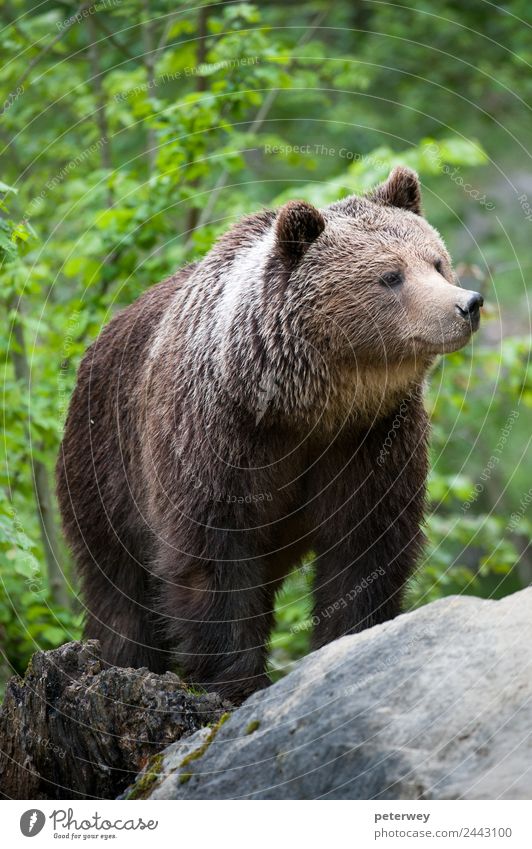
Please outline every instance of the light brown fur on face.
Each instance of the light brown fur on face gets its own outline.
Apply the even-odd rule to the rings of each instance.
[[[478,317],[471,321],[458,312],[476,293],[458,288],[449,255],[439,234],[419,215],[363,199],[349,199],[346,203],[334,204],[326,217],[327,225],[323,233],[310,247],[296,274],[303,284],[317,278],[318,293],[315,299],[316,335],[323,332],[323,316],[330,321],[330,332],[336,348],[345,352],[350,349],[357,358],[370,357],[374,366],[380,362],[385,370],[399,363],[424,362],[438,354],[457,350],[465,345],[478,325]],[[380,280],[393,272],[400,272],[404,279],[399,285],[387,286]]]
[[[293,325],[292,348],[299,349],[298,362],[306,362],[304,392],[301,386],[299,401],[289,402],[284,391],[277,392],[279,403],[270,405],[281,417],[299,415],[315,428],[329,433],[345,421],[366,423],[384,415],[414,386],[420,387],[436,355],[462,348],[478,325],[478,313],[466,318],[458,310],[477,294],[459,289],[449,255],[439,233],[422,218],[417,177],[406,169],[396,169],[387,181],[368,198],[347,198],[318,213],[305,203],[296,211],[293,204],[284,208],[297,216],[292,238],[299,239],[304,214],[313,222],[304,251],[298,253],[299,261],[290,276],[280,320],[285,327],[284,312],[299,315]],[[382,278],[399,271],[403,277],[399,285],[387,286]],[[322,216],[322,227],[316,235],[316,215]],[[298,385],[295,374],[287,384],[294,390]],[[393,205],[399,200],[404,207]]]

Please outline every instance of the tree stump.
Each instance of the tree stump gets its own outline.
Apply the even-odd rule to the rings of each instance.
[[[148,670],[102,666],[98,641],[70,642],[56,650],[36,653],[31,660],[24,678],[14,677],[8,683],[4,703],[0,713],[0,793],[4,798],[39,799],[115,798],[131,783],[150,757],[171,743],[217,721],[232,706],[216,694],[194,695],[174,673],[158,675]]]

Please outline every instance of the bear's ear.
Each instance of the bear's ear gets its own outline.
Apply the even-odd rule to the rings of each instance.
[[[276,244],[283,260],[290,266],[295,266],[302,257],[310,245],[325,229],[325,221],[319,210],[303,200],[294,200],[286,203],[279,211],[275,226]]]
[[[420,183],[417,173],[411,169],[403,166],[397,166],[392,171],[387,180],[371,192],[368,196],[370,200],[384,205],[398,207],[412,212],[418,215],[422,215]]]

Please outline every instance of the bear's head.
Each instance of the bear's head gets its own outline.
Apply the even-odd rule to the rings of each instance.
[[[448,252],[439,234],[422,216],[419,179],[415,172],[405,167],[396,167],[387,180],[366,197],[349,197],[320,211],[304,201],[290,201],[278,211],[275,226],[276,251],[299,295],[308,291],[307,317],[315,326],[315,338],[326,338],[331,349],[355,355],[358,361],[395,363],[415,360],[419,362],[463,347],[478,327],[483,299],[479,293],[462,289],[457,283]]]

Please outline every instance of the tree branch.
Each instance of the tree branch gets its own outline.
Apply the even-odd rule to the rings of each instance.
[[[220,175],[211,193],[207,204],[200,215],[196,224],[197,229],[207,224],[209,220],[219,195],[225,186],[230,172],[225,168]],[[271,89],[258,111],[248,131],[251,135],[259,132],[267,117],[280,90],[281,89]],[[327,14],[327,10],[318,14],[309,28],[297,42],[295,46],[302,46],[308,42],[312,37],[321,24]],[[192,234],[189,234],[185,244],[185,250],[192,248]],[[294,60],[292,58],[284,67],[284,71],[289,71],[293,64]]]
[[[76,22],[75,17],[91,6],[91,0],[88,2],[84,2],[78,9],[70,23],[69,23],[61,30],[57,34],[52,40],[30,63],[14,87],[15,89],[23,85],[33,69],[40,61],[71,28]]]

